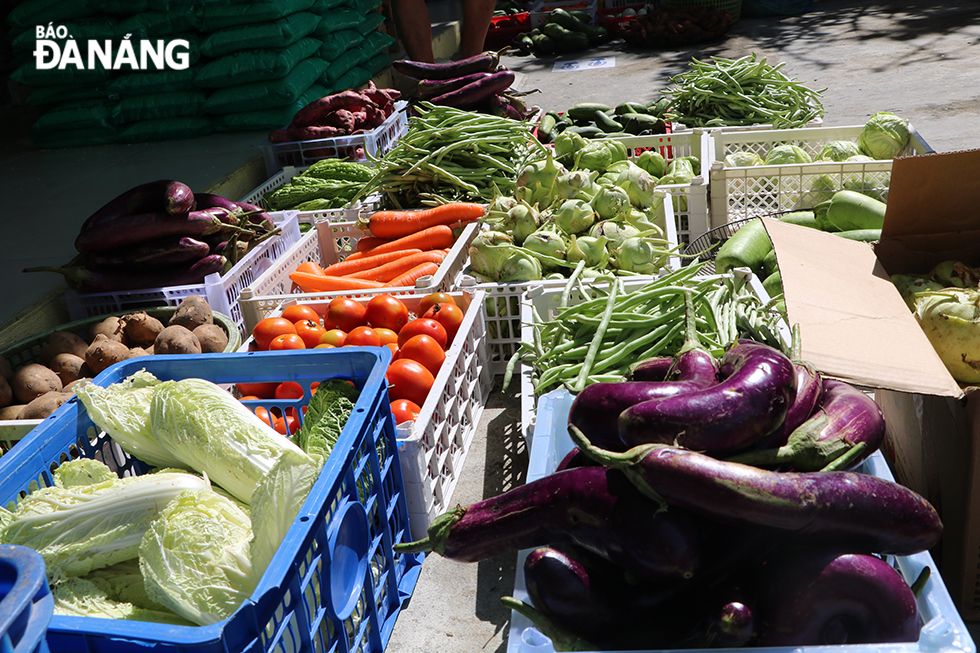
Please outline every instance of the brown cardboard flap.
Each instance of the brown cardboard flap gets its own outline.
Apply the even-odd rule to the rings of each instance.
[[[827,375],[857,385],[944,396],[962,396],[962,390],[948,372],[891,281],[870,245],[806,227],[765,219],[764,223],[773,243],[780,271],[789,323],[800,325],[802,358]]]

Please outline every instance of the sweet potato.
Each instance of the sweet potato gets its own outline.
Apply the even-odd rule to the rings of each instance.
[[[204,324],[195,328],[192,332],[199,340],[203,353],[220,353],[224,351],[228,344],[229,339],[227,334],[222,326],[215,324]]]
[[[115,340],[100,332],[86,350],[85,360],[92,373],[96,375],[117,362],[125,360],[129,352],[129,348],[120,341]]]
[[[55,356],[61,353],[70,353],[81,358],[89,344],[84,339],[74,333],[66,331],[55,331],[48,336],[38,353],[36,361],[43,365],[48,365]]]
[[[182,300],[174,314],[168,321],[167,326],[182,326],[191,331],[200,325],[213,323],[213,314],[210,306],[204,298],[198,295],[190,295]]]
[[[86,363],[85,359],[73,353],[64,352],[56,355],[48,364],[48,367],[58,375],[64,386],[82,377],[92,375]]]
[[[159,334],[164,328],[164,324],[158,319],[142,311],[122,317],[122,322],[124,334],[124,343],[131,346],[142,347],[153,343]]]
[[[14,396],[21,403],[28,404],[34,399],[50,391],[59,391],[63,390],[63,384],[59,376],[49,368],[39,363],[30,363],[16,371],[11,385]]]
[[[17,419],[43,419],[47,417],[63,404],[74,396],[72,392],[52,391],[39,396],[27,404],[18,415]]]
[[[184,326],[172,325],[165,328],[159,335],[154,344],[154,351],[156,355],[167,354],[198,354],[202,353],[201,343],[195,334]]]
[[[91,344],[100,333],[115,341],[122,342],[124,335],[122,321],[119,316],[109,316],[102,321],[92,325],[88,330],[89,343]]]

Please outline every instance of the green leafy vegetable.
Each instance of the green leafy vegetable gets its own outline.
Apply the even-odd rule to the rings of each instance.
[[[342,379],[329,379],[320,384],[311,399],[302,426],[295,436],[296,443],[300,449],[311,455],[318,455],[326,459],[335,445],[354,408],[359,392],[354,386]]]
[[[854,141],[839,140],[835,140],[824,144],[817,156],[817,160],[827,160],[837,162],[845,161],[852,156],[860,154],[859,146]]]
[[[803,149],[796,145],[788,144],[783,144],[771,148],[764,159],[765,165],[780,165],[810,163],[812,162],[811,157]]]
[[[888,112],[877,112],[865,124],[858,137],[858,142],[861,152],[875,159],[882,160],[889,160],[901,154],[909,142],[911,135],[907,120]]]
[[[115,600],[98,584],[86,578],[73,577],[59,580],[51,583],[51,591],[54,598],[54,614],[64,616],[72,616],[128,620],[182,626],[196,625],[168,611],[143,608],[128,602]]]

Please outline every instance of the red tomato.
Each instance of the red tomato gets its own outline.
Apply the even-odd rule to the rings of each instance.
[[[420,334],[412,337],[399,347],[399,360],[408,359],[421,363],[435,377],[438,373],[440,368],[445,360],[445,351],[434,338],[424,334]]]
[[[279,384],[275,391],[274,398],[279,399],[298,399],[303,397],[303,388],[299,383],[292,381],[287,381]]]
[[[306,345],[303,339],[297,333],[286,333],[275,337],[269,344],[268,349],[271,351],[288,350],[305,349]]]
[[[281,316],[289,320],[294,323],[301,321],[308,320],[312,321],[319,325],[321,321],[321,316],[315,309],[308,305],[298,304],[294,304],[283,309]]]
[[[268,399],[273,398],[275,390],[278,385],[278,382],[240,382],[235,385],[239,393],[246,396],[251,396],[263,399]]]
[[[391,295],[383,294],[372,297],[367,304],[365,316],[369,326],[377,328],[388,328],[397,333],[408,322],[409,314],[407,307],[402,301]]]
[[[324,326],[327,330],[340,329],[348,333],[353,329],[366,323],[365,315],[366,309],[364,305],[348,297],[336,297],[328,304],[324,319]]]
[[[347,335],[345,331],[336,328],[334,329],[326,330],[321,336],[319,344],[323,345],[324,344],[336,347],[343,346]]]
[[[464,314],[462,310],[456,304],[435,304],[426,311],[423,317],[435,319],[445,327],[448,335],[448,343],[451,344],[463,320]]]
[[[255,415],[264,422],[268,425],[274,427],[273,420],[269,413],[268,409],[261,406],[257,406],[254,411]]]
[[[384,346],[390,349],[392,353],[392,360],[396,360],[399,355],[399,348],[397,343],[386,343]]]
[[[295,324],[284,317],[269,317],[261,320],[254,326],[252,334],[256,344],[260,350],[268,350],[273,339],[280,335],[287,334],[296,334]]]
[[[398,334],[398,343],[400,348],[406,342],[413,337],[422,334],[429,336],[439,343],[440,347],[445,349],[448,342],[448,334],[445,327],[438,321],[433,318],[418,318],[411,321],[404,326]]]
[[[368,326],[356,327],[347,334],[344,342],[344,346],[381,346],[380,337],[374,329]]]
[[[442,304],[455,304],[454,298],[449,294],[445,292],[434,292],[422,298],[419,303],[415,314],[422,316],[432,305],[437,303]]]
[[[322,336],[327,331],[316,321],[306,319],[297,322],[294,324],[297,333],[303,341],[306,348],[312,348],[319,344]]]
[[[415,403],[406,399],[399,399],[391,402],[391,410],[396,424],[400,424],[406,422],[416,420],[422,409]]]
[[[407,399],[421,406],[424,405],[425,399],[434,383],[434,376],[422,364],[410,359],[400,358],[390,363],[385,375],[389,385],[389,395],[392,400],[399,399]]]
[[[293,414],[288,414],[285,416],[273,416],[273,426],[278,433],[288,436],[295,433],[298,427],[298,418]]]
[[[399,339],[399,334],[388,328],[376,328],[375,331],[379,334],[382,346],[391,343],[397,343]]]
[[[325,343],[319,343],[313,348],[336,348],[336,345]]]

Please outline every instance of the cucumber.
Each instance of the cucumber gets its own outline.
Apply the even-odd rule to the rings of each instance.
[[[826,220],[839,231],[844,231],[860,229],[881,229],[884,221],[886,204],[871,197],[855,191],[841,190],[834,194],[827,209]]]
[[[774,249],[769,251],[762,261],[762,274],[759,276],[767,277],[778,271],[778,266]]]
[[[592,22],[593,18],[590,12],[582,10],[567,10],[568,13],[582,23],[588,24]]]
[[[585,33],[571,30],[565,30],[564,36],[556,39],[556,47],[559,52],[575,52],[587,49],[589,46],[589,38]]]
[[[606,113],[601,111],[595,113],[595,117],[594,124],[604,132],[608,133],[613,132],[620,132],[624,131],[624,125],[615,120]]]
[[[567,30],[584,32],[587,23],[580,20],[569,12],[561,8],[554,8],[549,14],[548,22],[557,23]]]
[[[603,138],[608,139],[615,139],[633,136],[626,132],[606,132],[593,137],[594,138],[599,139]]]
[[[660,99],[648,106],[648,113],[662,118],[669,108],[671,104],[670,98],[666,97],[661,97]]]
[[[571,33],[565,27],[558,23],[554,22],[548,22],[542,27],[542,31],[548,36],[556,41],[560,41],[567,37],[565,36]]]
[[[633,102],[623,102],[615,107],[614,112],[616,115],[621,116],[628,114],[647,114],[647,107],[641,103]]]
[[[542,143],[552,143],[556,134],[555,128],[559,118],[557,112],[553,111],[547,111],[540,119],[538,127],[538,140]]]
[[[881,236],[881,229],[858,229],[854,230],[850,230],[835,232],[835,235],[854,240],[865,242],[874,242],[880,240]]]
[[[662,133],[666,132],[666,126],[663,120],[656,116],[645,114],[634,113],[625,116],[624,126],[624,130],[631,134],[637,135],[641,134]]]
[[[593,125],[573,125],[564,130],[572,133],[576,133],[586,138],[597,138],[605,133],[599,128]]]
[[[757,274],[762,270],[764,258],[773,248],[770,240],[761,219],[757,218],[745,223],[726,241],[719,247],[715,259],[715,270],[719,273],[725,273],[737,267],[747,267]]]
[[[813,211],[797,211],[784,214],[779,217],[780,221],[798,225],[818,229],[820,228],[815,215]]]
[[[596,102],[583,102],[573,105],[567,109],[566,114],[570,118],[574,120],[579,119],[594,121],[595,112],[608,112],[613,108],[608,105]]]
[[[553,39],[543,32],[537,35],[532,37],[532,44],[536,53],[550,54],[556,51]]]

